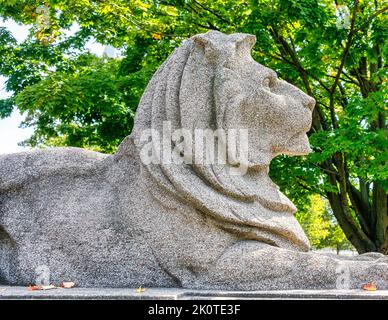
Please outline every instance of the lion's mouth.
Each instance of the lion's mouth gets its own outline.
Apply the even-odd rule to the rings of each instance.
[[[309,154],[312,150],[311,150],[308,138],[306,132],[299,132],[291,137],[288,141],[285,150],[281,153],[292,156],[303,155]]]

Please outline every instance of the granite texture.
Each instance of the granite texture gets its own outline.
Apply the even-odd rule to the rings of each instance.
[[[75,148],[57,148],[0,156],[0,283],[10,285],[25,285],[29,283],[73,281],[82,287],[174,287],[229,290],[330,289],[341,287],[360,288],[362,284],[373,281],[382,289],[388,289],[388,257],[380,254],[367,254],[349,258],[310,253],[308,240],[294,216],[296,209],[267,176],[270,160],[279,154],[302,155],[310,151],[307,134],[315,101],[293,85],[277,78],[276,73],[254,61],[249,53],[256,37],[245,34],[227,35],[213,31],[187,39],[161,66],[150,81],[138,107],[133,133],[122,142],[116,154],[107,155]],[[162,132],[164,121],[169,121],[173,129],[184,128],[192,132],[196,129],[248,129],[248,156],[246,160],[247,174],[231,175],[229,170],[237,164],[176,164],[172,163],[146,164],[139,157],[147,142],[141,139],[143,131],[150,128]]]

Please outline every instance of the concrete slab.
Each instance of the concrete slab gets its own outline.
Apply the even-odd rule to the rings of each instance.
[[[321,299],[364,300],[388,300],[388,290],[384,290],[372,292],[361,290],[301,290],[279,291],[229,291],[207,290],[192,290],[176,288],[148,288],[143,292],[139,293],[133,288],[124,288],[120,289],[114,288],[83,288],[63,289],[61,288],[43,291],[30,291],[25,287],[18,287],[0,286],[0,299],[25,299],[29,300],[40,299],[103,300],[137,300],[141,299],[148,300],[199,300],[203,299],[216,300],[223,299],[227,300],[242,299],[255,299],[266,300],[295,299],[299,300],[304,299],[309,300],[314,299],[323,300]]]

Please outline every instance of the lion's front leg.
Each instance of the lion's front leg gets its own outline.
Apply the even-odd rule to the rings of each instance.
[[[378,255],[361,255],[352,259],[343,260],[334,256],[328,256],[312,252],[306,253],[278,248],[255,241],[240,241],[225,251],[220,257],[215,265],[210,268],[208,273],[202,278],[198,282],[195,286],[233,290],[280,290],[303,289],[346,289],[361,288],[364,283],[373,282],[381,289],[388,288],[388,258]]]

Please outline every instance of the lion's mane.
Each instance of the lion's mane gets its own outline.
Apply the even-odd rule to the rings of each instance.
[[[228,173],[226,166],[187,164],[162,164],[141,164],[143,171],[151,178],[158,189],[152,188],[153,193],[161,192],[166,193],[171,197],[186,204],[212,219],[222,229],[241,235],[245,238],[257,240],[281,247],[305,251],[309,249],[309,243],[294,216],[295,208],[270,180],[266,171],[262,178],[266,187],[261,191],[250,188],[248,181],[250,173],[232,178]],[[218,129],[224,111],[222,106],[215,106],[214,78],[227,61],[227,56],[222,59],[209,59],[203,47],[211,38],[215,31],[204,34],[195,36],[186,41],[170,55],[168,59],[162,64],[149,83],[140,102],[135,120],[134,130],[130,137],[124,141],[120,149],[124,149],[129,140],[134,142],[135,148],[139,153],[144,144],[140,139],[142,131],[150,128],[162,132],[163,121],[170,121],[172,129],[185,128],[191,130],[198,128]],[[225,40],[238,42],[245,41],[249,35],[243,34],[234,34]],[[278,195],[278,200],[266,193],[266,188],[271,189],[273,193]]]

